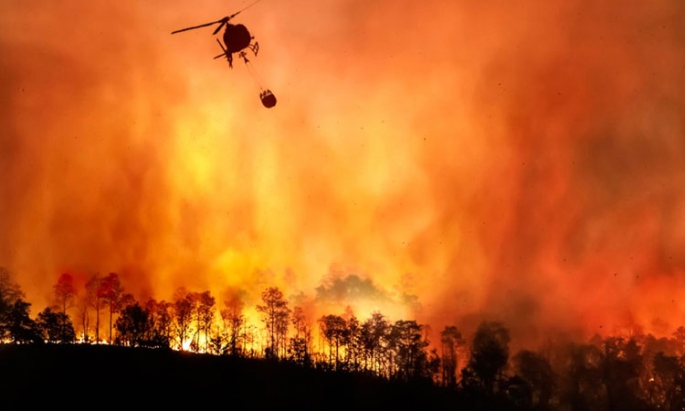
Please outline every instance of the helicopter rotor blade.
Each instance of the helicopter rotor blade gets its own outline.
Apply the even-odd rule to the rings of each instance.
[[[227,18],[222,18],[222,19],[212,22],[186,28],[174,31],[170,34],[174,34],[190,30],[196,29],[213,25],[218,23],[222,23],[223,26],[227,20]]]
[[[214,30],[213,35],[215,35],[227,24],[230,17],[225,17],[219,21],[222,23]]]
[[[239,10],[228,17],[228,21],[242,12],[253,6],[261,1],[262,0],[256,0],[251,3],[247,5],[247,6],[240,10]]]
[[[226,24],[233,18],[239,14],[246,9],[262,0],[257,0],[252,3],[246,7],[228,16],[213,22],[207,23],[178,30],[172,32],[171,34],[174,34],[186,31],[200,28],[209,26],[220,23],[219,27],[214,30],[213,35],[216,35],[223,27]]]
[[[213,22],[207,23],[178,30],[172,32],[171,34],[174,34],[186,31],[200,28],[209,26],[220,23],[219,27],[213,32],[214,35],[218,33],[221,29],[226,24],[233,18],[238,15],[243,11],[253,6],[262,0],[255,0],[247,6],[240,10],[228,16]]]

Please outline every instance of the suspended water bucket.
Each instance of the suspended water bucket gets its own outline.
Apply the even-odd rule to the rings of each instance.
[[[263,105],[267,108],[271,108],[275,106],[277,101],[276,98],[273,93],[269,90],[266,90],[261,93],[260,94],[260,98]]]

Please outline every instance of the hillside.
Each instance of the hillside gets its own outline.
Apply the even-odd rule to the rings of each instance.
[[[230,409],[350,409],[443,409],[465,404],[456,394],[431,385],[394,383],[374,377],[306,369],[295,365],[258,359],[232,358],[172,351],[103,346],[73,345],[1,345],[0,350],[0,399],[4,409],[24,408],[29,405],[47,405],[80,404],[90,406],[115,405],[119,408],[163,407],[189,403],[195,407],[209,406]]]

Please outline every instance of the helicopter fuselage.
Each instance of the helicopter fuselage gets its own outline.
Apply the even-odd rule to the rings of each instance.
[[[252,38],[247,28],[241,24],[234,25],[234,24],[227,23],[223,34],[223,38],[227,53],[236,53],[250,46]]]

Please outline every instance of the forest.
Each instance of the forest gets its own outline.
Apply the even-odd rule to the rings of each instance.
[[[376,310],[369,318],[357,318],[351,310],[309,319],[302,307],[292,306],[278,287],[266,287],[256,308],[261,323],[252,325],[245,315],[245,304],[238,295],[218,303],[210,291],[192,292],[180,287],[169,301],[150,299],[138,302],[125,288],[118,274],[92,275],[80,290],[69,272],[58,275],[53,286],[52,304],[32,317],[30,304],[8,269],[0,269],[0,387],[21,387],[22,379],[13,378],[9,370],[22,368],[22,361],[34,364],[22,372],[58,372],[47,368],[34,368],[36,363],[59,364],[58,356],[68,357],[78,350],[96,363],[109,363],[106,375],[120,375],[133,354],[163,370],[169,380],[182,381],[170,368],[177,353],[215,360],[210,371],[188,378],[187,386],[203,391],[220,391],[225,378],[235,388],[238,381],[251,381],[247,374],[229,376],[229,369],[263,369],[270,375],[281,375],[280,382],[268,385],[293,388],[289,392],[311,402],[290,402],[290,406],[319,408],[311,399],[335,386],[345,407],[356,407],[376,392],[393,392],[392,396],[375,398],[385,404],[412,404],[406,395],[417,393],[415,406],[426,408],[437,402],[435,409],[471,409],[479,404],[487,409],[550,410],[650,410],[685,411],[685,327],[681,326],[668,337],[659,337],[636,330],[629,335],[595,336],[587,341],[566,341],[510,353],[511,338],[507,325],[497,321],[482,321],[472,336],[464,335],[457,324],[444,327],[431,342],[427,325],[411,320],[392,320]],[[138,375],[126,368],[127,381],[144,378],[146,371],[139,365]],[[242,395],[269,396],[251,389],[242,390]],[[275,393],[269,397],[275,407],[284,400]],[[295,394],[297,380],[310,389]],[[68,367],[60,367],[62,375],[77,375],[80,371],[64,372]],[[360,384],[371,387],[359,394]],[[7,351],[12,347],[19,347],[25,351]],[[61,346],[62,351],[47,351]]]

